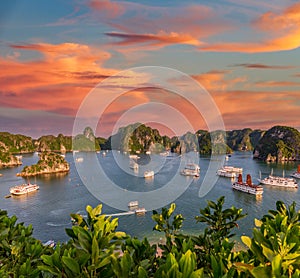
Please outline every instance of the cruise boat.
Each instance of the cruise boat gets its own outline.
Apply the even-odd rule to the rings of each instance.
[[[192,176],[199,177],[200,173],[200,166],[194,163],[190,163],[186,165],[184,169],[180,172],[182,174],[180,175],[188,176]]]
[[[234,178],[243,172],[243,168],[241,168],[230,166],[223,166],[222,168],[217,171],[217,175],[224,177]]]
[[[298,170],[291,175],[291,176],[295,178],[300,179],[300,165],[298,165],[297,169]]]
[[[248,173],[247,177],[246,182],[243,182],[242,178],[242,174],[239,174],[237,181],[233,182],[232,185],[232,189],[251,194],[258,196],[262,196],[263,192],[263,187],[259,185],[253,185],[251,177]]]
[[[290,188],[298,188],[298,186],[297,181],[293,178],[284,177],[284,174],[283,177],[275,176],[271,173],[269,176],[262,179],[261,176],[258,180],[261,184],[270,185],[279,187]]]
[[[13,195],[22,195],[30,193],[35,191],[39,189],[39,186],[35,184],[28,183],[26,184],[18,185],[10,188],[10,193]]]
[[[144,177],[147,178],[153,177],[154,175],[154,171],[145,171],[144,173]]]

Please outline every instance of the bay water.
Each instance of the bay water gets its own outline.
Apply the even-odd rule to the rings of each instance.
[[[121,210],[104,203],[86,186],[85,176],[77,172],[80,166],[80,173],[87,173],[88,179],[91,164],[85,162],[95,157],[111,181],[125,192],[151,192],[171,181],[174,175],[178,175],[179,157],[175,155],[167,158],[159,155],[151,156],[141,156],[139,163],[141,168],[152,160],[161,160],[165,163],[152,179],[146,179],[141,175],[130,174],[131,169],[125,172],[118,164],[112,151],[98,153],[79,153],[74,156],[72,153],[67,153],[65,157],[70,165],[70,172],[66,174],[39,176],[30,178],[30,183],[37,183],[41,189],[27,195],[5,198],[9,193],[11,187],[28,181],[15,175],[25,166],[37,163],[39,154],[26,154],[22,156],[23,165],[18,167],[0,169],[3,176],[0,177],[0,210],[7,210],[10,216],[16,215],[19,222],[23,222],[27,225],[32,224],[34,229],[33,236],[44,242],[51,239],[57,242],[63,242],[69,239],[64,230],[72,226],[70,214],[75,213],[86,215],[85,209],[88,204],[94,207],[101,203],[103,204],[102,213],[107,214],[114,214],[119,220],[118,229],[138,238],[148,237],[149,241],[159,241],[163,235],[153,230],[154,223],[151,218],[152,212],[148,211],[144,216],[122,214],[127,209]],[[271,209],[276,209],[276,200],[283,200],[287,205],[295,201],[299,210],[300,194],[299,189],[289,189],[264,186],[264,193],[262,198],[257,198],[252,195],[232,190],[230,178],[219,177],[213,187],[205,196],[199,197],[199,189],[212,158],[208,156],[200,156],[199,162],[201,169],[199,178],[180,176],[183,182],[189,179],[188,185],[182,194],[176,199],[172,201],[176,203],[175,213],[181,213],[185,219],[183,228],[184,233],[196,234],[203,231],[204,225],[196,222],[194,217],[199,214],[199,208],[205,208],[207,199],[215,201],[221,196],[225,196],[225,207],[235,206],[242,209],[248,216],[239,222],[239,227],[234,230],[238,237],[245,234],[251,236],[255,218],[259,219]],[[246,174],[251,174],[253,182],[257,183],[260,173],[265,177],[273,171],[274,175],[288,176],[297,169],[297,162],[281,163],[267,163],[252,159],[252,152],[234,152],[225,164],[243,168],[243,175],[245,180]],[[156,195],[152,203],[167,203],[163,201],[168,199],[166,194]],[[101,184],[101,178],[95,176],[95,182]],[[77,162],[75,157],[80,155],[83,161]],[[119,198],[120,204],[125,201],[119,195],[115,200]],[[125,159],[128,160],[128,154],[124,154]],[[107,197],[111,192],[105,192]],[[112,189],[111,195],[115,194]]]

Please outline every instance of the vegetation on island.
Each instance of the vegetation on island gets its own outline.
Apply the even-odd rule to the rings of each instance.
[[[283,126],[275,126],[265,132],[264,136],[260,139],[254,150],[254,158],[260,159],[266,161],[271,161],[275,162],[300,160],[300,132],[294,128]]]
[[[3,153],[12,153],[10,154],[27,153],[34,152],[35,148],[33,143],[32,138],[24,135],[16,134],[12,134],[8,132],[0,132],[0,152]]]
[[[0,167],[6,167],[17,166],[22,165],[22,161],[17,157],[8,152],[1,152],[0,150]]]
[[[68,162],[59,154],[51,152],[44,152],[39,154],[39,161],[35,164],[29,166],[25,166],[19,175],[25,177],[33,176],[43,174],[48,174],[57,173],[68,172],[70,168]]]
[[[70,136],[64,136],[63,134],[59,134],[57,137],[52,135],[43,136],[38,139],[34,142],[36,149],[36,151],[41,152],[59,152],[63,153],[72,151],[72,137]]]
[[[74,137],[72,141],[72,149],[78,151],[99,151],[100,149],[100,145],[96,139],[96,138],[93,131],[90,127],[86,127],[83,132],[83,134],[79,134]]]
[[[296,204],[287,205],[280,201],[276,202],[276,210],[271,210],[259,220],[255,219],[252,237],[242,235],[241,240],[245,244],[245,248],[237,248],[233,236],[239,220],[245,216],[240,209],[234,207],[224,208],[224,197],[220,197],[216,202],[208,201],[207,206],[199,211],[199,215],[195,217],[195,221],[206,224],[206,228],[197,235],[182,234],[181,230],[184,220],[183,215],[174,213],[176,207],[174,203],[167,208],[162,208],[161,212],[153,211],[152,218],[155,224],[153,229],[164,234],[164,243],[151,244],[146,237],[142,240],[138,239],[118,230],[118,219],[105,216],[101,210],[101,204],[95,208],[86,206],[87,219],[78,214],[71,215],[75,222],[74,227],[65,229],[70,239],[65,243],[58,243],[55,248],[45,246],[39,241],[32,237],[32,226],[25,227],[23,223],[18,223],[15,216],[9,217],[6,211],[0,211],[0,277],[118,277],[159,278],[180,277],[184,278],[205,277],[254,277],[258,278],[271,277],[300,277],[300,212],[295,210]]]
[[[95,136],[93,131],[90,127],[86,127],[82,133],[73,137],[60,134],[57,137],[52,135],[43,136],[36,140],[26,136],[20,135],[15,135],[5,132],[0,133],[0,153],[4,159],[15,153],[23,153],[37,151],[41,152],[46,151],[65,153],[71,151],[95,151],[113,149],[125,152],[138,153],[153,152],[158,153],[167,150],[177,153],[183,153],[192,151],[196,151],[204,155],[231,153],[234,151],[253,151],[253,157],[265,161],[283,161],[300,160],[300,132],[294,128],[283,126],[275,126],[266,131],[258,130],[254,130],[247,128],[241,130],[221,131],[213,131],[199,130],[194,133],[188,132],[180,136],[169,137],[160,135],[159,131],[140,123],[136,123],[123,127],[119,128],[118,132],[107,139]],[[0,166],[2,160],[0,156]]]
[[[175,153],[184,153],[192,151],[196,151],[204,155],[216,154],[231,153],[235,150],[253,150],[264,132],[259,130],[245,129],[225,132],[223,131],[214,131],[210,132],[203,130],[199,130],[195,133],[188,132],[180,136],[175,136],[171,138],[165,136],[161,136],[157,130],[139,123],[120,128],[117,133],[108,138],[106,142],[101,145],[101,148],[106,149],[114,149],[126,152],[144,152],[153,150],[158,152],[164,149],[170,150]]]

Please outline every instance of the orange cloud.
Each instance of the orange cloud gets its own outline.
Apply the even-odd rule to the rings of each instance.
[[[195,79],[206,89],[209,91],[223,91],[229,89],[233,87],[237,84],[239,83],[243,83],[247,81],[247,79],[245,76],[241,76],[233,78],[229,78],[225,76],[231,73],[231,71],[227,70],[214,70],[208,72],[197,75],[191,76]]]
[[[272,87],[270,88],[279,87],[285,86],[283,87],[292,86],[300,86],[300,82],[284,81],[258,81],[260,82],[256,82],[255,85],[261,87]]]
[[[259,33],[263,32],[265,38],[259,42],[231,42],[213,43],[200,46],[199,49],[203,51],[233,52],[255,53],[260,52],[268,52],[290,50],[297,49],[300,45],[299,36],[300,38],[300,4],[296,3],[286,9],[281,13],[267,12],[261,15],[258,19],[253,22],[252,26],[255,32]]]
[[[15,107],[36,110],[54,111],[66,114],[74,114],[84,96],[99,82],[104,78],[113,74],[115,70],[102,68],[100,65],[110,57],[109,53],[102,51],[96,50],[87,45],[72,43],[53,44],[39,43],[38,44],[10,45],[15,50],[20,51],[20,55],[15,58],[8,58],[0,57],[1,68],[0,69],[0,75],[1,87],[0,91],[1,97],[0,104],[9,107]],[[42,57],[33,61],[22,61],[23,55],[27,54],[26,51],[31,51],[38,52]]]

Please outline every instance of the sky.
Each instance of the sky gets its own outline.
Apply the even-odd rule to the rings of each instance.
[[[275,125],[285,125],[300,129],[300,3],[296,1],[221,0],[215,1],[122,1],[100,0],[54,0],[50,1],[28,0],[1,0],[0,5],[0,114],[1,120],[0,131],[24,134],[35,138],[49,134],[72,134],[76,117],[89,117],[98,118],[95,130],[97,136],[107,137],[120,126],[135,122],[146,123],[169,135],[213,127],[212,119],[221,119],[226,130],[249,128],[266,130]],[[100,86],[94,106],[81,111],[90,96]],[[182,95],[176,91],[189,86],[191,81],[199,84],[198,90],[188,90]],[[160,84],[166,81],[173,86],[171,91]],[[150,76],[142,67],[155,69]],[[116,88],[122,88],[120,96],[113,95]],[[153,83],[153,76],[162,78],[158,83]],[[204,92],[206,100],[196,98]],[[207,99],[214,109],[208,109]]]

